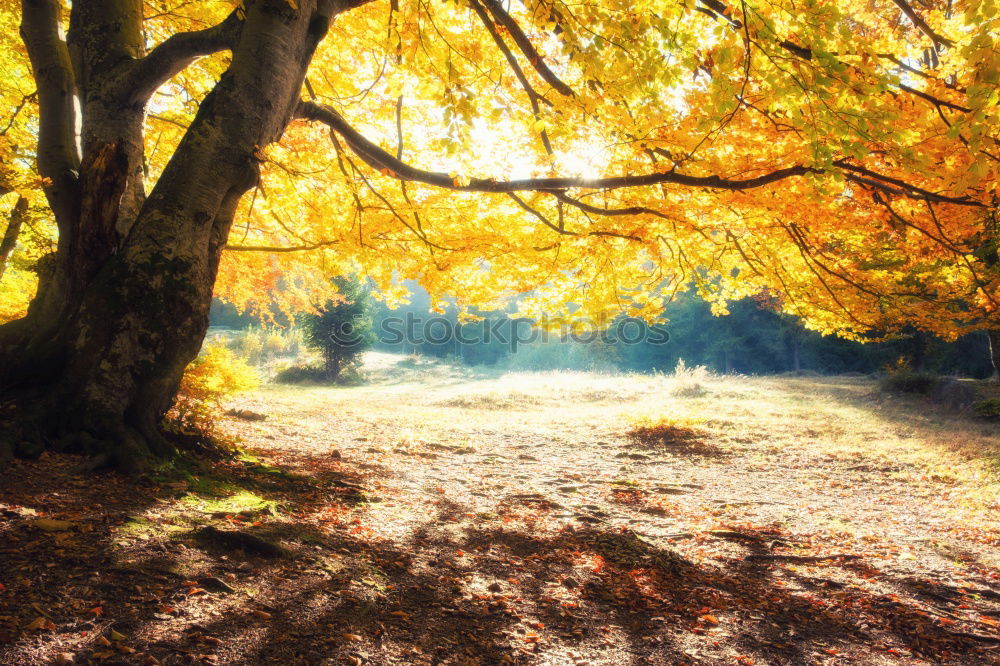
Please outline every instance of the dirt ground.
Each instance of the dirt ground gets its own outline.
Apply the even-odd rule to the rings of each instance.
[[[0,487],[0,663],[254,664],[1000,664],[1000,436],[996,425],[946,413],[924,402],[883,397],[869,379],[634,376],[565,373],[497,375],[372,354],[369,384],[353,388],[268,386],[238,402],[223,427],[241,442],[238,456],[166,468],[138,480],[107,474],[85,477],[70,474],[76,458],[50,455],[6,468]]]

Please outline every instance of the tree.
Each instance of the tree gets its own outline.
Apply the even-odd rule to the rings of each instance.
[[[315,314],[308,314],[305,319],[306,340],[308,344],[322,353],[326,378],[336,382],[345,370],[358,363],[361,354],[370,348],[374,340],[372,316],[368,290],[359,280],[341,277],[333,279],[341,298],[327,301]]]
[[[999,18],[994,3],[978,1],[839,0],[823,3],[698,0],[653,2],[530,0],[505,6],[497,0],[246,0],[237,4],[159,0],[73,0],[2,0],[0,19],[8,27],[20,20],[21,44],[3,30],[0,58],[16,81],[0,89],[13,114],[0,149],[17,157],[2,166],[10,194],[48,202],[59,248],[37,262],[38,290],[25,316],[0,328],[0,394],[6,406],[0,452],[34,453],[46,446],[88,452],[101,462],[127,466],[174,451],[158,430],[183,371],[201,344],[213,291],[237,305],[254,307],[279,284],[286,309],[320,301],[332,273],[371,276],[389,302],[402,298],[393,277],[418,278],[436,297],[457,293],[463,306],[492,306],[498,298],[532,291],[524,312],[611,321],[617,311],[654,320],[663,300],[695,279],[716,308],[765,288],[782,295],[782,308],[818,330],[849,335],[908,324],[947,335],[988,329],[1000,351],[997,240]]]

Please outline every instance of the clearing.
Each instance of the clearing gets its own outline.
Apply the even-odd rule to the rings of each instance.
[[[268,386],[238,403],[223,427],[240,439],[241,455],[136,481],[114,476],[72,477],[69,455],[12,463],[0,494],[0,663],[423,664],[1000,664],[1000,439],[995,425],[946,413],[925,402],[884,397],[870,379],[609,375],[578,373],[492,374],[407,358],[369,354],[371,383],[355,388]]]

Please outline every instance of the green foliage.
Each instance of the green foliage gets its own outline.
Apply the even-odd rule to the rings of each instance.
[[[341,298],[335,301],[331,300],[318,309],[318,313],[304,317],[305,341],[309,346],[321,352],[323,359],[323,380],[338,381],[345,372],[359,366],[362,354],[373,345],[374,335],[369,288],[359,280],[348,277],[339,277],[333,279]]]
[[[973,412],[979,417],[991,420],[1000,420],[1000,398],[990,398],[976,402],[973,406]]]
[[[331,378],[325,367],[301,363],[297,363],[278,371],[274,378],[275,382],[283,384],[326,384],[335,383],[342,386],[351,386],[363,384],[363,377],[359,366],[356,362],[343,369],[335,378]]]
[[[913,371],[907,368],[891,372],[880,381],[880,388],[883,392],[892,393],[901,393],[929,395],[933,392],[939,381],[938,377],[930,373]]]

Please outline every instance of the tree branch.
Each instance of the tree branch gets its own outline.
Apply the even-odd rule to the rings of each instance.
[[[340,240],[329,240],[297,246],[257,246],[233,244],[224,246],[226,251],[250,252],[284,253],[314,250],[320,248],[338,244]]]
[[[905,92],[912,94],[928,101],[937,106],[942,106],[970,114],[971,109],[939,98],[902,83],[896,86]],[[727,6],[718,0],[710,0],[704,3],[712,8],[707,11],[702,11],[703,8],[695,8],[709,15],[723,18],[730,22],[734,29],[742,28],[743,24],[738,20],[730,18]],[[803,60],[809,61],[813,60],[813,51],[808,47],[801,46],[787,39],[774,42],[784,50]],[[888,59],[912,71],[909,67],[904,65],[896,58],[890,54],[878,54],[880,58]],[[940,43],[950,46],[954,45],[951,41],[937,36]],[[892,0],[893,2],[907,4],[901,0]],[[836,52],[829,55],[837,56]],[[927,77],[919,72],[915,72],[923,76]]]
[[[20,32],[26,48],[37,87],[39,115],[37,161],[40,175],[52,183],[46,187],[46,195],[60,225],[66,224],[73,216],[76,204],[78,171],[80,164],[80,155],[77,147],[75,98],[76,82],[66,42],[60,35],[61,15],[61,4],[59,0],[23,0]]]
[[[3,237],[0,241],[0,280],[2,278],[7,266],[10,257],[15,247],[22,226],[27,218],[28,206],[28,200],[20,195],[11,212],[8,224]]]
[[[242,22],[234,10],[219,24],[202,30],[178,33],[171,36],[158,45],[144,57],[135,61],[119,82],[118,87],[120,94],[131,102],[145,102],[161,85],[188,66],[199,57],[206,56],[224,50],[231,50],[236,41]]]
[[[516,45],[532,66],[546,82],[563,95],[574,96],[573,90],[556,76],[544,62],[542,55],[537,51],[531,41],[514,19],[504,9],[498,0],[478,0],[485,5],[496,22],[504,26],[511,36]]]
[[[919,16],[906,0],[892,0],[918,29],[930,38],[935,48],[939,46],[950,47],[954,46],[954,42],[940,35],[929,26],[924,19]]]
[[[716,176],[695,176],[679,173],[674,170],[631,176],[605,177],[592,179],[565,177],[525,179],[505,181],[475,178],[463,184],[447,173],[419,169],[400,160],[364,137],[346,122],[341,115],[329,107],[301,100],[295,115],[305,120],[321,122],[343,137],[350,148],[369,166],[403,181],[413,181],[456,191],[504,193],[523,191],[538,191],[552,195],[563,202],[584,211],[604,215],[658,214],[655,210],[639,207],[620,209],[600,209],[566,196],[564,190],[574,188],[610,190],[664,184],[725,190],[741,191],[758,188],[792,177],[826,173],[823,169],[802,165],[780,168],[757,177],[740,180]],[[843,160],[833,161],[833,167],[846,172],[849,180],[891,193],[919,200],[982,208],[987,205],[965,196],[956,197],[939,194]]]
[[[352,127],[332,108],[301,100],[296,115],[306,120],[322,122],[341,135],[354,152],[373,169],[385,170],[397,179],[418,182],[457,191],[504,193],[522,191],[546,191],[578,188],[611,190],[668,183],[696,187],[740,191],[764,186],[790,177],[823,172],[815,168],[800,165],[778,169],[758,177],[741,180],[713,176],[694,176],[671,171],[632,176],[616,176],[591,179],[574,177],[539,178],[504,181],[476,178],[462,184],[446,173],[423,170],[404,163],[364,137]]]
[[[936,193],[910,184],[900,179],[880,174],[867,168],[851,164],[844,160],[834,160],[833,165],[843,170],[860,174],[880,181],[876,183],[866,179],[854,178],[855,182],[865,182],[887,192],[938,203],[946,203],[974,207],[987,207],[983,204],[966,196],[960,197],[952,197]],[[897,186],[898,189],[890,188],[889,184]],[[852,178],[849,173],[847,178]]]
[[[551,106],[551,102],[534,90],[513,54],[498,32],[482,3],[477,0],[470,0],[470,4],[502,53],[528,97],[534,115],[537,119],[540,113],[539,100]],[[540,133],[543,145],[547,153],[553,155],[553,150],[546,131],[543,129]]]

